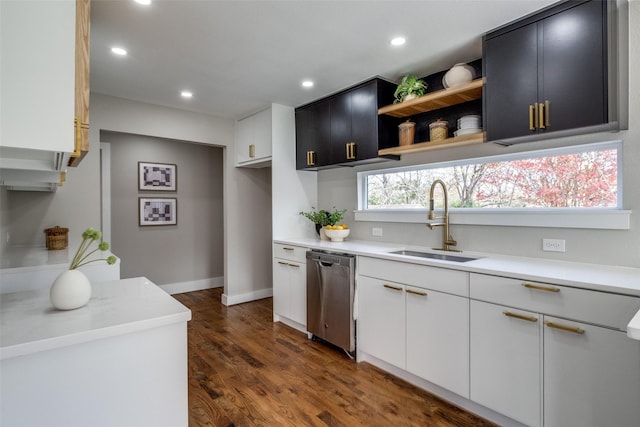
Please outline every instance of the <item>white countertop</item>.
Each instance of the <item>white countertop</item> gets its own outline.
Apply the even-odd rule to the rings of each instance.
[[[314,249],[318,249],[413,263],[477,273],[518,278],[524,280],[536,281],[599,291],[618,293],[640,297],[640,268],[636,268],[561,261],[475,252],[450,253],[450,254],[478,258],[476,260],[465,262],[444,261],[426,258],[413,257],[388,253],[397,250],[408,249],[426,252],[438,252],[430,248],[364,241],[351,240],[336,242],[305,238],[276,239],[274,243],[289,244]],[[640,340],[640,310],[627,326],[627,333],[629,337]]]
[[[191,320],[191,311],[145,277],[140,277],[96,284],[92,284],[92,297],[87,305],[79,309],[67,311],[57,311],[50,303],[48,290],[29,291],[3,294],[0,303],[0,360],[19,356],[148,329]]]
[[[30,246],[26,247],[8,247],[3,250],[0,269],[24,269],[41,268],[41,269],[62,267],[67,268],[75,254],[77,248],[68,248],[60,250],[49,250],[42,246]],[[110,251],[96,252],[90,259],[106,258],[114,254]]]

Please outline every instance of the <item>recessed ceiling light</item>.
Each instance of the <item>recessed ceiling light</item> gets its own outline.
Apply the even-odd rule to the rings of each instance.
[[[127,55],[127,51],[125,49],[118,47],[112,47],[111,50],[111,52],[117,55],[121,56],[125,56]]]
[[[151,0],[133,0],[137,3],[143,5],[149,5],[151,4]]]
[[[314,82],[310,80],[305,80],[302,82],[302,86],[306,88],[309,88],[314,86]]]
[[[394,46],[400,46],[405,44],[406,42],[406,38],[401,36],[399,36],[390,40],[390,44]]]
[[[182,91],[181,94],[182,97],[185,98],[191,98],[193,97],[193,93],[189,91]]]

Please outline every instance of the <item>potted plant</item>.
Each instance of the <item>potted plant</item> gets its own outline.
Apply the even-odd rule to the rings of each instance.
[[[302,211],[298,213],[311,221],[316,225],[316,231],[319,235],[321,228],[327,225],[331,225],[332,226],[339,222],[344,218],[344,214],[346,213],[346,209],[338,210],[334,207],[332,211],[320,210],[316,210],[316,208],[312,206],[312,210],[307,212]]]
[[[427,88],[427,84],[423,80],[419,79],[414,75],[408,74],[403,77],[394,94],[395,99],[393,104],[398,103],[424,95]]]

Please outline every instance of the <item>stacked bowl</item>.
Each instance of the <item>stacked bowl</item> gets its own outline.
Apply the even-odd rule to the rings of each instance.
[[[467,115],[459,118],[457,122],[458,130],[454,132],[454,136],[459,136],[478,133],[482,132],[481,123],[481,116],[477,115]]]

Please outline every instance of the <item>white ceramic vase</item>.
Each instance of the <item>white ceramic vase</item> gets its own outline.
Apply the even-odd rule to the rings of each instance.
[[[443,84],[445,88],[448,88],[460,85],[466,83],[471,82],[473,78],[474,72],[473,67],[467,64],[463,63],[458,63],[453,66],[443,77]]]
[[[50,289],[50,300],[53,306],[59,310],[71,310],[79,308],[87,304],[91,296],[91,285],[89,279],[80,271],[75,269],[65,271],[57,277]]]

